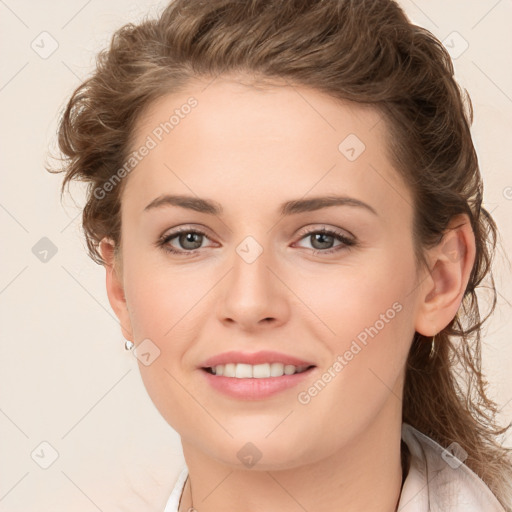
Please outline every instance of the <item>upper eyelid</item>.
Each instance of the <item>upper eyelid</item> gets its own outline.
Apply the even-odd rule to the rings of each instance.
[[[332,232],[336,234],[344,236],[344,232],[350,237],[355,239],[356,238],[352,233],[345,229],[341,228],[329,227],[324,224],[320,224],[321,227],[311,227],[307,226],[299,230],[298,236],[304,236],[308,234],[324,231]],[[195,232],[209,237],[209,229],[204,227],[196,227],[193,225],[186,225],[182,226],[178,226],[170,229],[172,230],[166,234],[162,235],[161,238],[167,238],[171,236],[177,235],[183,232]]]
[[[208,236],[208,238],[211,238],[209,234],[210,230],[202,226],[201,227],[197,227],[193,225],[183,225],[185,226],[180,225],[173,228],[165,232],[160,238],[163,239],[176,236],[184,232],[185,233],[194,232],[203,235]]]
[[[339,228],[329,227],[323,224],[322,227],[316,228],[306,227],[300,230],[298,236],[303,236],[314,233],[324,231],[348,238],[355,239],[356,238],[352,233],[345,229]]]

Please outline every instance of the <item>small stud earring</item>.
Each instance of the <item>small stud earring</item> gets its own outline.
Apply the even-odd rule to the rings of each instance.
[[[133,341],[127,340],[125,342],[125,350],[127,350],[128,351],[133,349],[134,345]]]

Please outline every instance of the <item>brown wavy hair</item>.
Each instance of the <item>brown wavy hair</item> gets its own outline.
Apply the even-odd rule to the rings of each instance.
[[[511,425],[500,428],[496,420],[497,406],[486,394],[487,383],[481,369],[481,326],[494,310],[497,298],[491,265],[496,246],[497,227],[488,211],[482,207],[483,186],[470,129],[474,116],[469,94],[456,83],[451,58],[441,43],[430,31],[411,23],[397,3],[391,0],[175,0],[157,18],[124,25],[113,34],[110,47],[98,53],[95,72],[74,91],[59,122],[58,143],[66,165],[58,171],[47,165],[48,172],[66,172],[60,195],[72,179],[88,183],[87,199],[82,218],[89,254],[96,263],[104,264],[98,244],[105,236],[115,241],[116,259],[121,265],[121,229],[120,206],[124,181],[100,199],[93,192],[105,185],[128,158],[134,129],[143,109],[165,94],[182,91],[197,78],[210,80],[222,74],[248,77],[256,83],[278,81],[310,87],[336,98],[371,105],[386,124],[389,148],[394,166],[409,186],[414,196],[414,238],[417,261],[425,265],[424,250],[439,243],[451,219],[458,214],[468,214],[476,241],[476,257],[458,314],[434,339],[415,333],[407,363],[403,403],[403,420],[447,447],[455,441],[469,454],[465,462],[488,486],[508,511],[512,511],[510,451],[499,440]],[[482,320],[476,291],[486,276],[492,296],[489,313]]]

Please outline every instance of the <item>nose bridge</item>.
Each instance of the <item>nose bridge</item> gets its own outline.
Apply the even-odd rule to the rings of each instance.
[[[223,319],[228,318],[247,327],[269,318],[281,321],[286,313],[286,306],[285,288],[274,275],[275,260],[269,247],[264,247],[254,236],[247,236],[236,248],[232,260],[232,269],[226,280],[222,303],[220,307],[220,314]]]
[[[265,248],[252,236],[247,236],[236,248],[236,254],[233,259],[233,269],[231,279],[231,294],[236,296],[246,305],[264,302],[269,292],[269,287],[273,288],[272,284],[269,282],[273,276],[267,267],[271,264],[272,257],[268,244]]]

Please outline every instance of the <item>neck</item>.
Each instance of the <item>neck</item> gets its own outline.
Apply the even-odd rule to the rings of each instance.
[[[200,451],[194,446],[182,440],[183,452],[190,472],[182,496],[179,512],[188,512],[192,507],[199,512],[212,512],[220,510],[231,512],[242,510],[246,512],[257,512],[263,510],[270,512],[296,512],[305,510],[319,512],[332,512],[342,510],[346,512],[360,512],[370,510],[377,512],[396,512],[403,480],[400,433],[402,421],[398,418],[391,422],[385,414],[340,449],[323,459],[289,469],[257,470],[257,464],[251,469],[243,469],[223,464]]]

